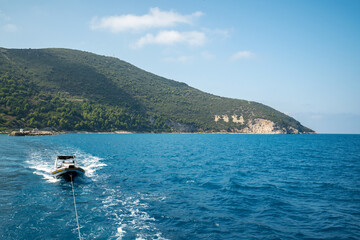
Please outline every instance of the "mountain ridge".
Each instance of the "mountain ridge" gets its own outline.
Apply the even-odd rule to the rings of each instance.
[[[246,133],[314,133],[311,129],[305,127],[294,119],[270,107],[260,103],[237,99],[221,97],[208,93],[203,92],[186,84],[165,78],[146,71],[119,59],[77,50],[58,48],[34,49],[12,49],[0,48],[0,126],[4,129],[27,127],[45,128],[49,127],[62,130],[101,131],[168,132],[223,132]]]

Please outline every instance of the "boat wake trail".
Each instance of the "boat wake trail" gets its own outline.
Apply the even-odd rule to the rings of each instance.
[[[96,175],[96,171],[104,167],[105,166],[107,166],[108,165],[102,162],[103,159],[86,153],[83,153],[79,151],[78,151],[74,153],[76,155],[78,160],[78,164],[84,169],[85,169],[85,175],[88,177],[94,179],[92,180],[97,180],[98,175]]]
[[[29,167],[35,170],[33,173],[41,176],[49,182],[57,182],[61,179],[57,179],[50,175],[49,173],[53,170],[54,166],[54,159],[56,159],[56,153],[51,153],[51,154],[46,151],[42,152],[34,152],[30,154],[29,160],[26,161]]]
[[[119,240],[130,237],[137,239],[156,239],[165,240],[160,231],[156,228],[155,223],[156,220],[148,214],[146,210],[149,208],[148,199],[156,200],[156,197],[154,196],[149,196],[139,193],[132,196],[128,196],[120,191],[119,189],[108,189],[103,192],[104,199],[97,199],[102,201],[103,205],[103,210],[107,213],[105,214],[108,218],[112,218],[116,222],[117,230],[115,237]],[[165,198],[158,197],[159,202]]]
[[[47,182],[57,182],[61,179],[57,179],[50,175],[50,173],[54,168],[54,162],[57,156],[62,154],[61,152],[48,149],[44,149],[44,150],[31,153],[28,160],[26,162],[29,168],[36,170],[32,173],[42,176]],[[65,151],[70,152],[76,155],[78,160],[78,164],[85,170],[85,175],[95,181],[97,180],[97,176],[96,171],[107,165],[102,162],[102,158],[97,157],[90,154],[84,153],[78,150],[73,151]]]

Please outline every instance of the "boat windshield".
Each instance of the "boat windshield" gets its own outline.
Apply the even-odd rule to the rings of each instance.
[[[75,161],[73,160],[63,160],[62,163],[75,163]]]

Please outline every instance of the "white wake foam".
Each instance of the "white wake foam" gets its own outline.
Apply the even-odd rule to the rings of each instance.
[[[160,231],[156,228],[155,224],[156,220],[147,213],[146,209],[149,208],[146,199],[157,199],[161,201],[165,199],[165,197],[148,196],[138,193],[131,196],[124,196],[120,189],[107,189],[103,192],[103,196],[108,196],[103,199],[96,199],[102,201],[104,210],[107,216],[114,218],[116,224],[117,230],[115,236],[117,240],[123,239],[126,235],[128,231],[136,234],[136,240],[149,239],[156,239],[163,240],[165,239]]]
[[[41,176],[49,182],[57,182],[61,180],[57,179],[56,179],[50,175],[50,173],[54,168],[54,158],[52,162],[51,160],[51,156],[46,153],[46,151],[42,152],[35,152],[31,153],[30,158],[25,162],[29,164],[29,168],[35,169],[34,174],[36,174]],[[56,154],[55,157],[56,159]]]
[[[35,169],[34,173],[41,176],[48,182],[57,182],[61,179],[56,179],[51,176],[50,173],[54,168],[54,162],[57,156],[62,154],[61,153],[52,151],[46,149],[44,150],[31,153],[29,158],[26,162],[30,168]],[[83,167],[85,171],[85,175],[95,181],[97,176],[96,171],[107,165],[103,163],[101,158],[94,156],[90,154],[84,153],[78,150],[73,152],[77,157],[77,159],[79,166]]]
[[[94,178],[93,180],[96,180],[96,171],[104,167],[104,166],[108,166],[106,164],[101,161],[104,159],[95,156],[78,151],[77,153],[76,151],[76,155],[78,162],[78,164],[85,170],[85,174],[87,177]]]

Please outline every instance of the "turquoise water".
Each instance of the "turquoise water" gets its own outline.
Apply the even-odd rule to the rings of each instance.
[[[0,134],[0,239],[78,239],[74,208],[70,182],[52,179],[48,174],[57,155],[76,154],[79,162],[87,171],[86,175],[75,180],[74,184],[82,239],[360,239],[360,135],[233,135],[177,134],[68,134],[48,137],[10,137]]]

